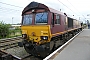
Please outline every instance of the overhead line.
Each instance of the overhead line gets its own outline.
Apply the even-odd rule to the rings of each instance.
[[[76,8],[67,0],[75,9],[79,12],[77,8]],[[86,17],[84,15],[80,13],[84,18]]]
[[[73,9],[71,9],[59,0],[58,0],[59,2],[63,4],[63,5],[69,9],[74,13],[77,15],[79,14],[77,14],[73,11],[71,10]]]
[[[17,12],[14,12],[14,11],[6,11],[4,10],[4,11],[2,11],[0,10],[1,14],[0,15],[4,14],[7,15],[7,14],[12,14],[13,13],[13,14],[18,14],[19,12],[18,11]],[[3,13],[4,12],[4,13]],[[21,13],[21,12],[20,12]]]
[[[69,8],[64,4],[60,1],[59,0],[57,0],[61,3],[66,7],[72,11],[70,8]]]
[[[19,10],[9,8],[3,7],[0,6],[0,9],[3,9],[8,10],[6,9],[17,11],[21,11]]]
[[[0,3],[3,4],[16,7],[20,8],[24,8],[22,7],[18,6],[5,3],[1,2]]]
[[[61,0],[57,0],[61,3],[62,3],[62,4],[73,12],[75,11],[73,11],[67,6],[60,1]]]

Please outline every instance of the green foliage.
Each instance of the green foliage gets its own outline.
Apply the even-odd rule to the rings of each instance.
[[[6,24],[2,22],[0,22],[0,38],[5,38],[8,34],[9,36],[9,28],[11,25],[10,24]]]
[[[16,27],[15,30],[17,32],[21,32],[21,31],[20,27]]]
[[[21,36],[21,31],[20,27],[15,27],[15,29],[10,29],[9,32],[9,36],[7,37],[14,37]]]
[[[15,27],[15,30],[14,27],[13,28],[10,24],[6,24],[2,22],[0,22],[0,39],[2,38],[6,38],[10,37],[8,38],[12,37],[21,36],[21,31],[20,27]]]

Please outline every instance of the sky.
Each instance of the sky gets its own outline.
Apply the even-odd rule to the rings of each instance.
[[[26,6],[31,2],[33,1],[45,4],[46,6],[47,4],[47,6],[60,11],[61,8],[61,12],[65,13],[69,16],[78,20],[82,22],[83,21],[84,23],[87,19],[88,20],[90,21],[90,0],[0,0],[0,21],[4,21],[2,22],[9,24],[14,24],[21,23],[22,18],[21,13],[22,15],[22,11],[24,8]]]

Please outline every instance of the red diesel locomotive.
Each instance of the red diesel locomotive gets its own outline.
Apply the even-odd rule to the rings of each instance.
[[[61,46],[63,44],[67,41],[78,32],[82,30],[81,24],[78,20],[68,17],[66,14],[51,8],[50,8],[43,4],[36,2],[31,2],[30,4],[26,6],[22,12],[22,23],[21,28],[22,32],[23,42],[22,42],[26,51],[32,55],[37,56],[43,57],[43,58],[47,56],[49,54],[54,50]]]

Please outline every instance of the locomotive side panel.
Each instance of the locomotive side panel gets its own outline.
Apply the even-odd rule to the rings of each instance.
[[[54,26],[52,26],[51,31],[52,36],[56,36],[61,34],[61,33],[65,31],[65,16],[58,14],[59,16],[59,21],[56,20],[56,17],[54,21]],[[57,22],[59,23],[56,23]]]
[[[73,26],[75,28],[77,28],[77,23],[75,19],[74,18],[73,23],[74,23]]]
[[[68,24],[68,29],[72,29],[73,27],[73,19],[68,17],[67,16],[68,20],[67,18],[68,22],[67,20]]]
[[[73,24],[74,22],[74,28],[80,28],[81,27],[81,23],[79,21],[74,19]]]

